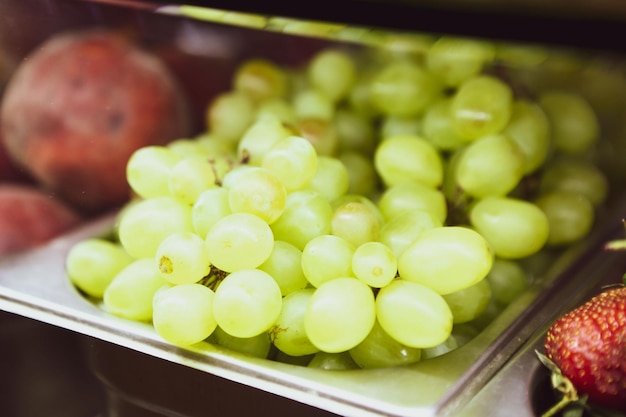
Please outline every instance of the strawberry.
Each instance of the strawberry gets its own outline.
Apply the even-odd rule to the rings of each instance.
[[[579,401],[577,393],[586,398],[587,403],[626,413],[626,286],[619,286],[605,290],[577,308],[557,319],[548,330],[545,340],[545,349],[546,355],[576,391],[572,396],[570,392],[570,402]]]

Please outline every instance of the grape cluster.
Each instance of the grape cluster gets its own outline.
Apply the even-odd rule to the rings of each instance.
[[[206,131],[194,138],[179,139],[167,145],[140,148],[128,161],[127,178],[135,196],[119,213],[115,240],[92,238],[75,245],[67,256],[67,273],[75,285],[88,296],[102,300],[103,308],[117,316],[151,323],[162,338],[176,346],[187,346],[206,340],[251,355],[321,368],[369,368],[407,364],[446,353],[467,341],[467,331],[458,330],[513,301],[530,283],[521,262],[548,247],[559,247],[580,241],[593,226],[595,213],[608,196],[606,175],[586,157],[597,145],[601,130],[595,113],[584,97],[574,92],[546,88],[527,93],[498,64],[502,51],[487,42],[444,37],[428,42],[422,54],[333,47],[318,52],[304,68],[285,68],[261,58],[244,61],[233,76],[232,88],[217,97],[207,106]]]

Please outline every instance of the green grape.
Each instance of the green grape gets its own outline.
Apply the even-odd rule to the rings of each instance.
[[[168,342],[176,346],[188,346],[202,341],[209,337],[216,329],[217,323],[212,312],[215,295],[211,289],[200,284],[188,283],[161,289],[153,297],[153,325],[157,333]]]
[[[235,153],[235,145],[209,132],[204,132],[196,137],[192,140],[197,146],[201,148],[200,154],[206,154],[208,159],[214,162],[223,160],[229,162],[234,161],[236,156]],[[194,156],[185,154],[184,156]],[[176,149],[174,149],[175,153]]]
[[[469,195],[479,198],[490,196],[502,196],[507,194],[515,188],[522,179],[524,171],[524,156],[516,143],[506,136],[501,134],[496,134],[483,137],[473,142],[465,148],[456,163],[455,171],[457,184]]]
[[[103,304],[105,309],[110,313],[117,316],[132,320],[141,321],[151,321],[153,313],[153,297],[158,290],[167,284],[159,272],[152,258],[143,258],[134,261],[122,269],[113,279],[106,289],[103,295]]]
[[[508,122],[510,118],[513,94],[509,86],[495,77],[484,75],[480,75],[466,81],[461,85],[452,99],[451,108],[453,125],[460,138],[467,140],[475,140],[481,137],[501,132]]]
[[[572,244],[583,239],[590,232],[595,220],[595,215],[594,208],[591,202],[584,196],[563,191],[556,191],[541,195],[534,203],[544,212],[547,217],[549,225],[549,234],[547,240],[547,244],[551,246],[558,246]]]
[[[555,191],[559,191],[568,192],[581,195],[587,198],[596,207],[600,206],[607,199],[609,188],[608,180],[604,173],[594,164],[586,160],[570,157],[555,160],[545,167],[540,178],[539,192],[543,194]]]
[[[337,102],[343,99],[347,96],[355,82],[356,78],[356,71],[355,64],[352,59],[346,52],[336,49],[325,49],[318,53],[309,61],[307,71],[309,81],[313,87],[327,97],[333,102]]]
[[[353,109],[352,108],[337,108],[333,122],[338,139],[338,144],[339,150],[343,152],[350,151],[354,151],[364,155],[369,155],[373,154],[377,140],[373,124],[371,118],[364,114]]]
[[[396,366],[406,365],[418,362],[421,357],[421,349],[405,346],[394,339],[385,332],[377,321],[374,326],[366,338],[358,345],[348,351],[350,355],[357,365],[363,369],[382,368]]]
[[[181,138],[172,141],[167,144],[167,148],[184,158],[192,157],[209,158],[210,152],[208,148],[198,143],[198,140],[194,139],[185,138]]]
[[[479,317],[487,308],[492,298],[492,291],[488,280],[484,279],[466,288],[452,293],[443,295],[444,300],[446,301],[453,315],[453,323],[463,323],[471,321]]]
[[[383,118],[380,124],[380,138],[386,138],[394,136],[420,136],[423,132],[423,119],[415,116],[398,116],[390,115]]]
[[[126,170],[126,178],[133,192],[143,198],[151,198],[169,195],[169,176],[172,168],[182,157],[172,150],[164,146],[151,145],[140,148],[131,155],[127,163]]]
[[[270,226],[276,240],[281,240],[289,243],[302,250],[308,242],[317,236],[330,234],[331,228],[331,220],[333,211],[328,200],[314,190],[300,190],[288,194],[284,211],[282,215]]]
[[[293,130],[284,124],[280,119],[270,117],[266,117],[261,119],[257,119],[242,135],[237,145],[237,154],[240,159],[247,159],[249,164],[256,166],[260,166],[265,154],[272,146],[275,143],[294,134]]]
[[[331,370],[346,370],[359,369],[358,365],[354,361],[348,352],[341,352],[333,353],[321,351],[315,354],[308,364],[308,367],[312,368],[321,369],[326,371]]]
[[[234,213],[248,213],[253,214],[264,220],[266,223],[270,224],[280,217],[285,207],[287,195],[287,192],[284,185],[279,178],[266,168],[254,167],[255,168],[246,170],[229,182],[228,187],[229,193],[228,197],[231,210]]]
[[[445,151],[454,150],[459,148],[468,143],[458,135],[453,125],[451,109],[452,99],[448,97],[437,100],[425,112],[422,122],[422,133],[425,139],[438,149]]]
[[[471,224],[488,242],[495,255],[505,259],[517,259],[529,256],[540,250],[547,243],[549,232],[549,225],[548,218],[541,209],[531,202],[507,197],[487,197],[477,202],[471,209],[469,215]]]
[[[428,348],[421,349],[421,359],[426,360],[443,355],[456,349],[460,346],[458,342],[452,333],[445,341],[435,346]]]
[[[342,238],[356,246],[366,242],[377,240],[379,231],[379,221],[374,212],[365,203],[357,202],[346,202],[336,207],[331,220],[331,234]]]
[[[171,234],[177,232],[194,231],[191,216],[191,206],[177,199],[170,197],[156,197],[137,202],[122,212],[119,219],[118,234],[120,242],[126,251],[135,258],[153,258],[161,241]]]
[[[285,296],[295,291],[305,288],[309,284],[302,270],[301,264],[302,254],[301,250],[289,243],[278,240],[274,242],[273,249],[268,259],[258,266],[259,269],[269,274],[278,284],[281,290],[282,295]]]
[[[288,85],[286,74],[279,66],[265,59],[256,58],[248,60],[238,67],[233,77],[233,89],[246,95],[251,98],[254,102],[261,102],[265,100],[282,97],[286,96]]]
[[[455,87],[459,85],[463,82],[479,74],[482,70],[484,65],[494,59],[495,55],[495,49],[493,45],[489,43],[470,39],[459,38],[448,36],[442,36],[435,42],[431,46],[426,56],[426,65],[429,70],[439,78],[448,86]]]
[[[199,281],[209,273],[211,266],[204,239],[192,232],[178,232],[170,235],[161,242],[157,249],[155,259],[156,265],[164,279],[171,284],[186,284],[195,283]]]
[[[268,99],[258,104],[257,108],[256,117],[257,120],[261,120],[265,118],[277,119],[286,124],[295,125],[297,120],[294,110],[290,103],[286,99],[280,98],[275,98],[271,99]]]
[[[213,305],[213,313],[220,328],[230,335],[241,338],[253,337],[269,330],[276,321],[282,308],[282,298],[279,286],[269,274],[257,269],[242,269],[228,275],[216,289]]]
[[[332,202],[331,206],[333,210],[337,209],[340,206],[350,202],[357,202],[363,204],[368,207],[370,211],[374,214],[377,220],[380,228],[386,222],[376,203],[369,197],[363,195],[351,193],[352,194],[345,194],[340,197],[336,199]]]
[[[270,331],[271,338],[275,346],[282,352],[292,356],[300,356],[309,355],[319,352],[318,348],[312,344],[307,335],[304,325],[304,320],[308,305],[315,290],[313,289],[300,289],[289,294],[283,298],[283,306],[280,314],[273,327]]]
[[[370,100],[383,114],[387,115],[411,117],[421,114],[441,92],[441,86],[436,78],[419,65],[405,61],[391,63],[382,68],[371,82]]]
[[[375,324],[376,316],[374,295],[370,287],[355,278],[347,277],[339,277],[326,282],[319,286],[312,295],[307,307],[304,320],[304,326],[308,337],[312,344],[324,352],[336,353],[346,351],[361,343],[367,336]]]
[[[352,277],[352,258],[355,248],[353,244],[346,240],[340,237],[332,235],[321,235],[312,239],[307,243],[302,252],[301,265],[303,273],[310,284],[315,287],[319,287],[326,282],[341,277]]]
[[[386,186],[392,186],[402,182],[413,181],[435,188],[441,185],[443,178],[443,168],[441,156],[434,146],[420,136],[403,135],[385,138],[377,147],[374,157],[374,164],[377,171]]]
[[[399,276],[404,280],[420,284],[428,287],[440,294],[449,294],[471,286],[484,278],[491,268],[493,257],[486,240],[477,232],[468,228],[456,226],[444,226],[423,231],[405,250],[398,259],[398,266]]]
[[[547,116],[540,106],[532,102],[525,100],[515,100],[512,106],[511,117],[503,132],[508,137],[516,143],[523,154],[525,158],[523,173],[527,174],[535,171],[544,164],[551,150],[552,144],[550,134],[550,126]]]
[[[314,176],[317,170],[317,162],[318,158],[314,147],[307,139],[296,136],[290,136],[274,143],[264,156],[261,166],[277,177],[283,184],[287,192],[293,191],[304,188],[311,180]]]
[[[582,154],[590,150],[593,145],[598,141],[600,134],[600,127],[596,114],[588,102],[581,96],[573,92],[551,90],[543,93],[539,98],[539,103],[547,115],[550,122],[552,139],[556,149],[567,154]]]
[[[524,291],[529,287],[529,279],[526,273],[520,264],[516,261],[496,258],[489,273],[486,278],[492,290],[493,299],[497,302],[506,305],[513,301]]]
[[[298,119],[310,119],[321,120],[331,122],[335,113],[335,104],[332,99],[316,89],[309,88],[298,92],[295,95],[292,99],[292,104],[295,114]]]
[[[352,271],[356,277],[368,285],[375,288],[380,288],[386,286],[396,277],[397,271],[397,260],[391,249],[384,244],[379,242],[370,241],[364,243],[357,247],[352,256]]]
[[[229,201],[229,193],[228,189],[220,187],[215,187],[204,191],[200,194],[192,207],[191,216],[194,230],[200,237],[205,238],[212,226],[220,219],[232,213]]]
[[[322,155],[318,156],[317,169],[315,174],[308,184],[307,189],[315,191],[330,202],[334,201],[347,193],[350,183],[350,178],[347,168],[339,159],[327,156]]]
[[[445,197],[440,190],[426,186],[422,184],[413,182],[404,182],[388,187],[382,194],[378,202],[379,209],[386,221],[391,221],[397,216],[407,211],[422,210],[431,214],[440,222],[444,222],[447,216],[447,205]]]
[[[256,268],[268,259],[273,249],[274,237],[269,225],[262,219],[250,213],[233,213],[218,220],[209,231],[205,240],[210,263],[221,270],[227,272]]]
[[[254,121],[255,110],[253,100],[245,94],[235,91],[229,91],[219,95],[213,99],[206,112],[206,120],[207,130],[220,139],[234,144],[238,142],[242,136]]]
[[[383,244],[390,249],[396,259],[397,260],[407,247],[420,236],[423,231],[433,228],[443,226],[443,222],[429,211],[418,209],[414,209],[405,211],[395,216],[384,224],[380,231],[378,240]]]
[[[215,173],[210,163],[204,157],[195,156],[184,158],[173,166],[170,172],[169,181],[169,189],[172,196],[181,200],[190,205],[194,204],[200,194],[205,190],[217,186]]]
[[[318,118],[300,118],[295,126],[295,129],[299,135],[309,140],[315,149],[318,156],[336,156],[337,150],[339,147],[339,137],[332,120],[326,120]]]
[[[102,298],[106,288],[117,274],[134,260],[119,244],[100,238],[88,238],[73,245],[67,254],[65,262],[67,275],[72,283],[79,289],[91,297]]]
[[[427,348],[436,346],[445,341],[450,336],[453,325],[453,316],[448,305],[441,295],[426,286],[413,282],[399,279],[380,289],[376,298],[376,315],[382,329],[395,340],[408,347],[417,348]]]
[[[236,352],[242,353],[250,357],[255,357],[264,359],[268,357],[271,350],[271,341],[268,333],[263,332],[255,336],[249,337],[236,337],[231,335],[218,326],[213,333],[212,338],[218,345]]]
[[[366,196],[371,196],[378,190],[378,176],[371,159],[367,156],[359,152],[353,151],[347,151],[340,154],[338,158],[347,169],[349,179],[348,194],[354,194]]]

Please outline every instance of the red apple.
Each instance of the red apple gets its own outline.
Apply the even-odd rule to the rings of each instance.
[[[163,62],[122,35],[109,30],[90,30],[59,34],[49,39],[24,60],[7,84],[0,110],[0,122],[7,151],[13,159],[27,169],[38,182],[76,207],[87,212],[99,212],[125,202],[129,196],[129,188],[125,176],[125,169],[128,158],[138,148],[153,144],[164,144],[176,138],[188,136],[190,123],[185,99],[177,82]]]

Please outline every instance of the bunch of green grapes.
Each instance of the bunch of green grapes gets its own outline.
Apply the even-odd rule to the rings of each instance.
[[[68,276],[81,291],[98,300],[113,315],[151,323],[163,339],[179,347],[209,341],[255,356],[327,369],[385,367],[412,363],[446,353],[467,342],[468,327],[511,302],[530,284],[522,261],[548,248],[576,243],[590,231],[596,210],[607,197],[607,182],[603,173],[586,157],[596,146],[600,132],[595,113],[582,95],[568,91],[543,89],[533,96],[520,94],[509,81],[494,71],[503,52],[486,42],[444,37],[430,42],[421,57],[402,51],[358,51],[336,48],[319,51],[304,69],[283,68],[262,58],[245,61],[233,76],[232,89],[216,97],[206,108],[206,131],[195,138],[140,149],[128,160],[127,179],[136,197],[119,213],[115,241],[91,238],[74,246],[67,258]]]

